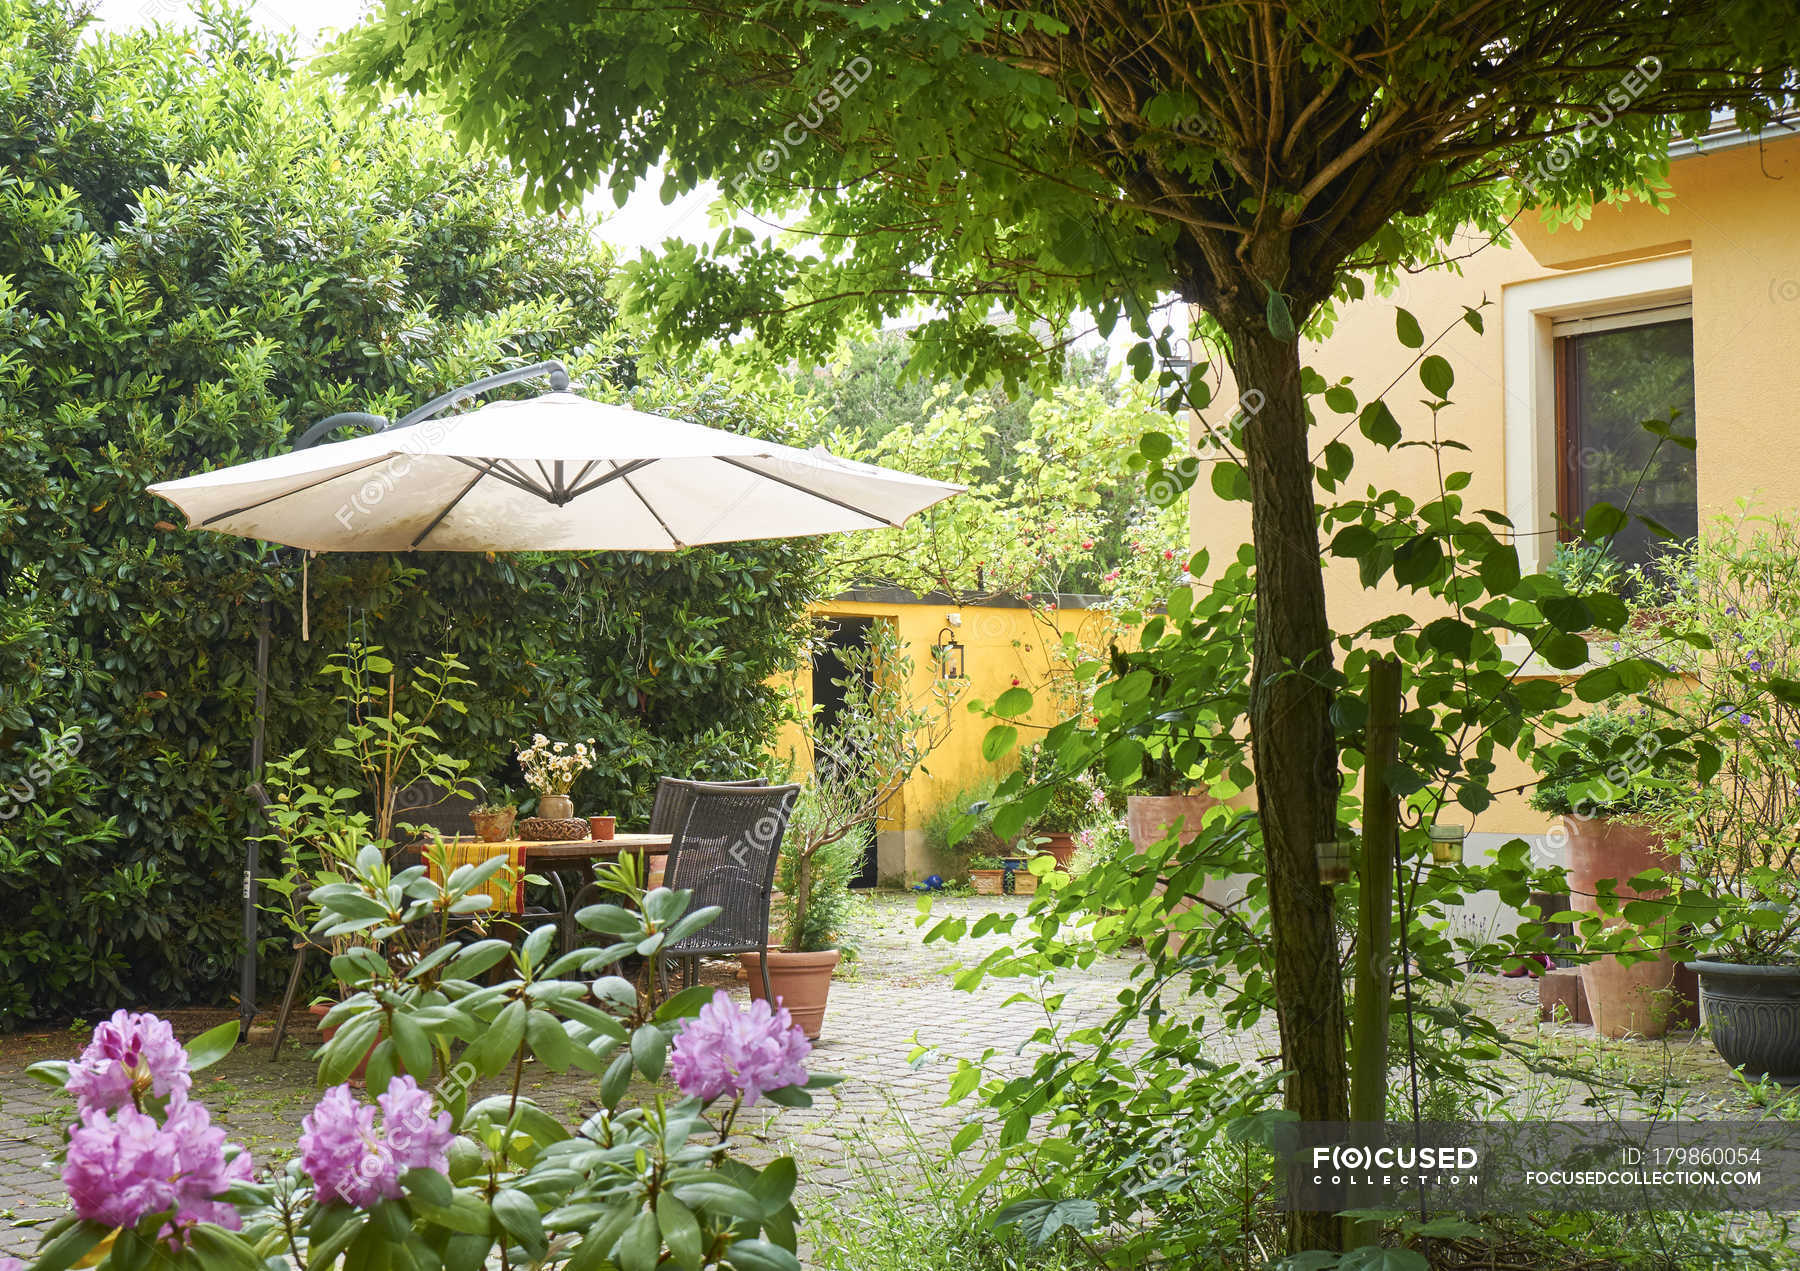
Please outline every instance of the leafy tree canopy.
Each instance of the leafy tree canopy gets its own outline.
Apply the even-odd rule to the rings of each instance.
[[[915,344],[930,365],[980,377],[1050,370],[1038,346],[1068,339],[1072,312],[1090,310],[1104,328],[1144,316],[1143,298],[1174,292],[1236,328],[1264,322],[1272,287],[1295,322],[1312,314],[1358,270],[1381,274],[1430,262],[1459,226],[1500,232],[1517,201],[1582,205],[1616,190],[1652,190],[1667,139],[1704,126],[1723,102],[1751,123],[1791,88],[1797,26],[1791,0],[1680,0],[1624,6],[1601,0],[1419,6],[1372,0],[1220,5],[882,0],[755,5],[619,4],[573,18],[491,0],[455,5],[389,0],[345,39],[336,63],[361,84],[385,83],[435,96],[466,138],[497,147],[526,175],[533,198],[554,206],[602,182],[621,200],[658,170],[665,198],[710,179],[722,185],[720,210],[783,222],[816,242],[766,241],[734,227],[702,247],[675,246],[637,267],[633,298],[671,339],[691,346],[730,330],[750,330],[780,350],[825,355],[846,326],[936,306]]]
[[[928,385],[911,374],[905,333],[891,330],[849,346],[837,361],[798,378],[823,408],[818,436],[831,452],[963,484],[968,491],[893,530],[839,538],[832,543],[833,578],[840,586],[867,583],[904,587],[918,593],[941,591],[964,601],[1007,595],[1047,603],[1055,593],[1105,594],[1136,610],[1160,603],[1187,561],[1187,530],[1181,502],[1155,503],[1132,464],[1143,433],[1162,424],[1158,404],[1140,385],[1119,382],[1101,350],[1072,358],[1063,385],[1011,394],[996,386],[959,394],[951,385]]]

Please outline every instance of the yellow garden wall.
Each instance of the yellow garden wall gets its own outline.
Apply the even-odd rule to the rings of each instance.
[[[1467,508],[1509,509],[1509,477],[1508,416],[1537,424],[1541,405],[1520,394],[1507,358],[1519,355],[1521,321],[1506,321],[1509,293],[1516,314],[1533,283],[1569,277],[1603,288],[1632,265],[1663,275],[1691,267],[1701,524],[1747,497],[1764,509],[1800,507],[1800,466],[1793,447],[1799,421],[1791,387],[1800,337],[1800,138],[1719,149],[1672,161],[1667,212],[1639,203],[1600,207],[1584,226],[1547,230],[1533,213],[1520,218],[1512,247],[1485,247],[1462,260],[1459,273],[1441,270],[1408,278],[1394,294],[1348,307],[1327,339],[1308,348],[1305,359],[1329,381],[1351,374],[1363,400],[1401,374],[1413,355],[1395,340],[1394,311],[1402,306],[1417,316],[1429,340],[1448,325],[1454,328],[1435,348],[1456,370],[1451,407],[1441,415],[1442,435],[1471,447],[1454,461],[1475,475],[1465,495]],[[1330,416],[1322,407],[1315,451],[1344,425],[1358,461],[1347,488],[1360,492],[1368,483],[1421,495],[1436,489],[1432,454],[1424,447],[1385,452],[1364,441],[1349,416]],[[1354,561],[1327,563],[1327,605],[1334,628],[1347,631],[1381,615],[1403,611],[1425,619],[1420,598],[1391,587],[1372,592],[1360,588]],[[1219,502],[1203,479],[1191,495],[1193,544],[1226,561],[1248,534],[1248,505]],[[1477,820],[1474,830],[1509,834],[1539,832],[1543,821],[1519,796],[1508,796]],[[1417,379],[1408,375],[1387,399],[1410,439],[1430,435]],[[1478,304],[1488,299],[1482,334],[1456,321],[1464,306]],[[1495,774],[1496,789],[1520,784],[1529,776],[1516,763]],[[1228,382],[1216,400],[1235,400],[1237,392]],[[1452,254],[1466,254],[1481,243],[1474,239]]]
[[[1044,689],[1054,667],[1054,653],[1066,631],[1089,648],[1104,648],[1110,639],[1132,640],[1107,610],[1086,607],[1098,598],[1063,596],[1055,607],[1005,600],[958,608],[946,599],[921,599],[902,592],[869,589],[817,606],[817,617],[869,617],[892,624],[914,664],[911,687],[916,698],[930,693],[937,669],[930,653],[950,613],[962,616],[955,638],[964,646],[965,683],[953,712],[948,735],[883,812],[878,843],[878,872],[882,881],[913,881],[945,868],[927,849],[924,826],[935,809],[986,779],[998,779],[1016,767],[1016,751],[997,764],[984,759],[980,749],[990,721],[967,710],[971,701],[991,702],[1015,682],[1034,691],[1037,701],[1032,713],[1019,722],[1024,743],[1061,719],[1073,706]],[[798,728],[788,727],[777,742],[777,756],[804,772],[809,762]],[[791,677],[787,685],[797,704],[808,710],[813,706],[810,669]]]

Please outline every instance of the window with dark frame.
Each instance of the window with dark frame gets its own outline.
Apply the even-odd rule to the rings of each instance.
[[[1673,432],[1698,437],[1695,417],[1691,311],[1684,305],[1603,317],[1560,321],[1554,325],[1558,456],[1558,512],[1564,524],[1559,537],[1570,539],[1590,508],[1604,502],[1626,511],[1632,519],[1611,541],[1611,554],[1626,567],[1653,563],[1666,542],[1636,517],[1647,516],[1679,540],[1690,540],[1698,534],[1696,451],[1657,438],[1642,427],[1646,420],[1668,420],[1674,410]]]

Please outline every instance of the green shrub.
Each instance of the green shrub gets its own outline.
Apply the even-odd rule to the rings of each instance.
[[[1643,709],[1632,711],[1597,711],[1569,730],[1528,800],[1534,809],[1554,815],[1621,817],[1649,811],[1664,793],[1672,763],[1663,754],[1656,721]]]
[[[700,423],[773,434],[790,400],[763,401],[637,366],[613,335],[608,259],[582,220],[526,215],[509,172],[402,104],[360,115],[234,11],[207,9],[200,28],[88,32],[70,0],[0,3],[0,260],[0,604],[0,787],[32,761],[33,738],[79,726],[93,782],[56,788],[52,814],[114,825],[120,838],[103,853],[68,848],[57,822],[0,824],[0,1027],[121,1004],[224,1000],[240,950],[238,899],[244,840],[264,829],[247,794],[258,611],[270,601],[269,756],[307,752],[318,784],[351,785],[352,773],[327,750],[345,717],[320,669],[354,640],[381,645],[404,671],[441,652],[469,666],[468,713],[445,725],[444,745],[481,778],[508,778],[513,744],[535,731],[600,738],[607,760],[574,792],[581,808],[642,818],[660,772],[730,776],[755,770],[784,708],[766,681],[793,660],[813,588],[816,548],[787,542],[654,555],[326,555],[306,570],[311,640],[302,639],[302,566],[296,552],[171,526],[172,508],[143,492],[148,483],[281,451],[319,417],[350,408],[396,416],[433,394],[506,365],[563,356],[588,394],[674,408]],[[282,974],[286,945],[272,919],[264,934],[266,989]],[[121,897],[86,910],[37,897]],[[129,922],[99,932],[96,915],[118,912]]]
[[[952,831],[961,818],[975,809],[983,809],[991,802],[997,782],[985,779],[959,790],[953,795],[940,801],[925,818],[923,829],[926,846],[939,866],[958,872],[966,866],[966,858],[972,854],[995,854],[1001,850],[1002,844],[989,827],[985,818],[978,815],[976,823],[959,842],[952,843]]]

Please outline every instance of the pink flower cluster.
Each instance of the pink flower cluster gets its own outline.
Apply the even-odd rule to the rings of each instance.
[[[169,1211],[174,1216],[161,1235],[174,1238],[196,1221],[237,1229],[242,1223],[234,1209],[216,1198],[234,1183],[251,1178],[249,1154],[225,1142],[224,1131],[212,1126],[206,1108],[187,1099],[191,1084],[188,1056],[167,1022],[154,1015],[119,1012],[98,1026],[65,1085],[77,1097],[79,1122],[72,1130],[61,1176],[78,1216],[114,1227],[132,1227],[148,1215]],[[160,1121],[144,1105],[151,1096],[166,1100]]]
[[[742,1096],[747,1105],[754,1105],[764,1092],[805,1083],[809,1077],[803,1063],[812,1048],[803,1031],[793,1023],[787,1008],[771,1008],[767,1001],[752,1000],[747,1011],[740,1011],[722,989],[693,1019],[685,1023],[673,1042],[670,1067],[679,1088],[687,1095],[709,1101],[727,1093]]]
[[[407,1169],[426,1168],[445,1173],[448,1167],[448,1148],[453,1136],[451,1115],[447,1112],[432,1113],[432,1095],[408,1075],[395,1078],[378,1100],[382,1124],[376,1129],[376,1108],[359,1102],[347,1084],[330,1089],[305,1119],[299,1144],[303,1170],[313,1179],[318,1199],[325,1204],[338,1201],[364,1209],[381,1199],[401,1196],[400,1177]]]
[[[129,1105],[112,1114],[94,1108],[83,1112],[80,1125],[72,1130],[62,1177],[78,1216],[114,1227],[131,1227],[147,1215],[173,1209],[173,1225],[162,1232],[166,1237],[193,1223],[208,1222],[238,1230],[242,1222],[233,1208],[215,1198],[228,1187],[251,1176],[251,1158],[241,1151],[227,1158],[224,1131],[212,1126],[206,1108],[178,1096],[162,1123]]]
[[[153,1015],[118,1011],[108,1020],[96,1027],[91,1041],[73,1067],[66,1087],[84,1109],[116,1110],[147,1093],[166,1098],[186,1094],[191,1087],[188,1056],[176,1038],[169,1023]]]

